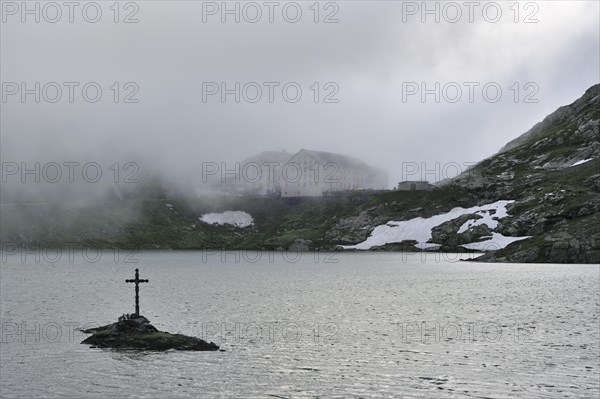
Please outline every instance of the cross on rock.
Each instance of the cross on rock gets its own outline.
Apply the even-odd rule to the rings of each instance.
[[[124,281],[127,283],[135,283],[135,315],[139,316],[140,315],[139,308],[139,283],[147,283],[150,281],[147,279],[139,279],[139,269],[135,268],[135,279],[128,279]]]

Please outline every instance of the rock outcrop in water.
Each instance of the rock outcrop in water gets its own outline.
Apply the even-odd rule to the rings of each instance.
[[[82,332],[94,334],[80,343],[100,348],[127,349],[159,351],[169,350],[170,349],[192,351],[218,351],[220,347],[212,342],[207,342],[201,339],[180,334],[172,334],[160,331],[150,324],[149,320],[143,316],[139,315],[134,315],[131,317],[122,317],[115,323],[96,328],[85,330]]]

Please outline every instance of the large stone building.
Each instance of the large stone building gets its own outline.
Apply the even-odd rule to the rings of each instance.
[[[262,195],[275,195],[283,197],[318,197],[332,193],[344,192],[369,189],[387,189],[387,174],[383,171],[372,167],[358,159],[340,154],[302,149],[297,153],[293,155],[283,152],[266,151],[243,161],[241,169],[245,171],[246,176],[245,183],[247,191]]]

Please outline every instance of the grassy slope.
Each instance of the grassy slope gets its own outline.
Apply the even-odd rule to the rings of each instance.
[[[470,206],[475,200],[457,187],[453,186],[430,192],[391,192],[352,199],[333,199],[287,204],[275,199],[254,197],[187,198],[175,200],[164,199],[115,201],[74,209],[51,206],[24,206],[7,212],[14,216],[4,222],[2,240],[6,242],[22,242],[31,245],[60,245],[64,243],[74,243],[83,247],[146,249],[286,249],[298,238],[312,241],[314,248],[332,249],[337,243],[326,238],[326,234],[340,219],[357,215],[366,209],[383,218],[398,219],[430,215],[459,206]],[[213,226],[199,221],[198,217],[204,213],[226,210],[241,210],[250,213],[255,221],[255,226],[243,229],[224,226]],[[16,223],[16,228],[5,227],[10,222]]]

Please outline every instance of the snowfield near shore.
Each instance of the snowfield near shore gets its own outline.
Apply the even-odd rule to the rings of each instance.
[[[226,225],[226,224],[241,228],[248,227],[254,224],[252,216],[246,212],[240,211],[227,211],[220,213],[210,213],[204,214],[198,219],[204,222],[210,224]]]
[[[498,227],[498,219],[508,216],[506,208],[514,200],[501,200],[490,204],[468,208],[457,207],[448,212],[427,218],[420,217],[405,221],[392,221],[376,227],[368,238],[364,241],[355,245],[341,246],[345,249],[354,249],[365,250],[391,243],[398,243],[405,240],[417,240],[416,247],[420,249],[437,249],[441,245],[426,242],[432,238],[432,229],[444,223],[455,219],[466,214],[477,214],[482,218],[468,220],[459,228],[458,233],[464,232],[475,226],[485,224],[491,229]],[[466,248],[495,250],[503,248],[512,242],[525,239],[530,237],[506,237],[498,233],[494,233],[490,240],[462,245]]]
[[[468,249],[486,251],[495,250],[504,248],[513,242],[523,240],[531,237],[530,236],[518,237],[508,237],[498,233],[494,232],[491,238],[487,240],[463,245],[462,246]]]

